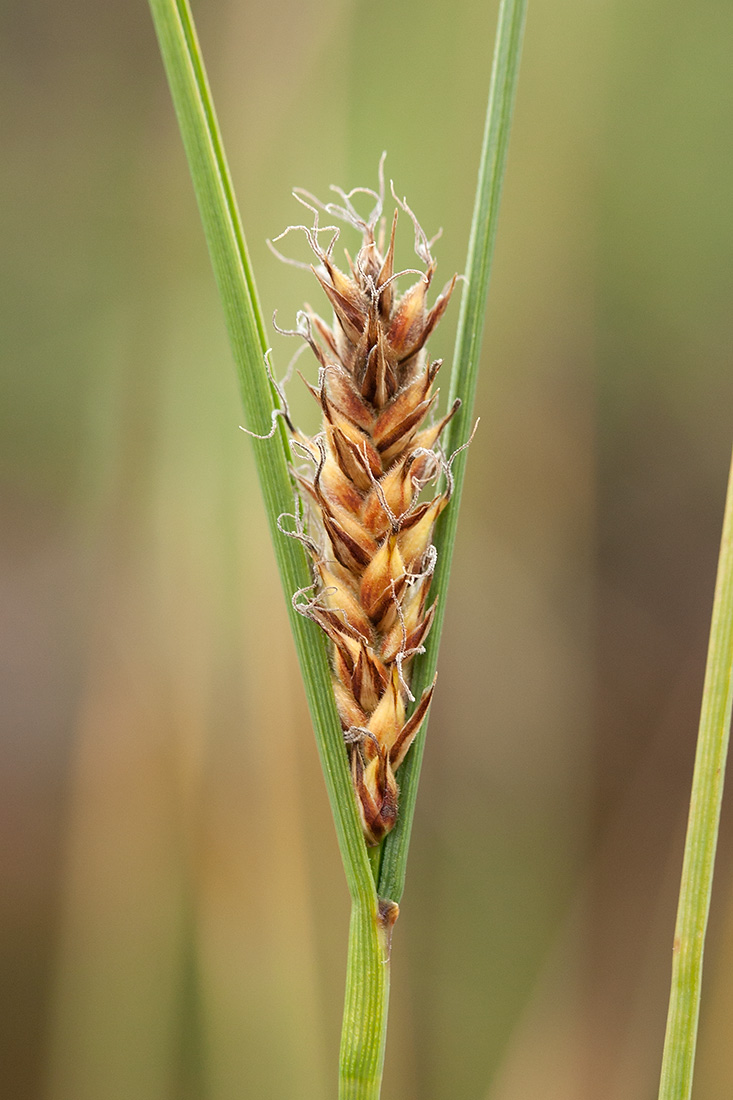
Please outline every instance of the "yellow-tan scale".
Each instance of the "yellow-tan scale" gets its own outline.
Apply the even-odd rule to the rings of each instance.
[[[331,327],[309,310],[308,340],[320,363],[318,387],[310,387],[322,407],[323,425],[318,437],[295,436],[313,457],[314,471],[297,477],[314,505],[323,533],[320,547],[311,544],[320,595],[308,608],[331,640],[334,693],[350,754],[352,774],[367,842],[376,845],[396,821],[398,794],[394,773],[413,741],[428,708],[433,688],[427,689],[406,721],[410,661],[428,635],[435,608],[427,606],[434,554],[431,538],[435,521],[448,501],[445,493],[420,501],[420,490],[441,471],[434,448],[452,412],[430,426],[425,423],[437,399],[432,386],[440,361],[430,362],[424,344],[447,306],[455,277],[429,310],[426,299],[435,268],[425,241],[426,270],[398,300],[395,294],[394,252],[397,211],[385,255],[374,239],[374,222],[360,224],[364,241],[347,275],[336,267],[328,253],[315,245],[320,263],[314,271],[333,308],[334,319]]]

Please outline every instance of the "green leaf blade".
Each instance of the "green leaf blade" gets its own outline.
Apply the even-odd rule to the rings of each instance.
[[[519,67],[528,0],[501,0],[477,189],[466,266],[467,285],[462,296],[450,384],[449,405],[459,396],[462,404],[449,426],[445,447],[449,453],[465,443],[471,434],[485,313]],[[451,501],[437,524],[435,543],[438,554],[431,594],[436,596],[436,616],[423,654],[415,659],[412,689],[417,699],[435,675],[460,504],[468,454],[465,449],[457,454],[452,468],[454,486]],[[380,896],[399,902],[404,889],[407,859],[427,726],[426,719],[400,771],[400,812],[397,825],[384,841],[378,887]]]
[[[701,994],[704,945],[710,905],[733,702],[733,459],[729,477],[714,600],[697,746],[674,941],[671,987],[658,1100],[687,1100],[691,1097]]]
[[[265,364],[266,336],[248,253],[191,13],[186,0],[150,0],[150,6],[188,161],[237,369],[247,429],[262,436],[269,432],[275,403]],[[278,516],[292,510],[294,492],[288,468],[289,456],[287,433],[281,421],[271,440],[255,442],[255,460],[308,701],[351,896],[373,909],[376,903],[374,884],[359,819],[331,685],[331,676],[325,641],[317,626],[297,613],[292,604],[293,594],[313,583],[303,547],[277,530]]]

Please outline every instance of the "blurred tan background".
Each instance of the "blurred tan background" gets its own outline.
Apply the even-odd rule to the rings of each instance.
[[[10,1100],[318,1100],[333,1096],[344,975],[348,901],[264,522],[221,315],[146,4],[6,0],[0,11],[2,114],[2,531],[2,1093]],[[643,1100],[655,1096],[664,1025],[675,903],[733,419],[731,149],[733,8],[722,0],[532,1],[494,270],[474,440],[403,911],[396,932],[384,1100]],[[379,154],[429,232],[445,228],[436,250],[443,279],[464,264],[496,15],[495,4],[344,0],[204,0],[194,4],[266,315],[288,322],[303,299],[317,300],[307,275],[276,263],[264,242],[299,216],[289,188],[374,185]],[[713,904],[695,1098],[714,1100],[733,1094],[733,840],[727,803]],[[449,359],[457,306],[430,345]],[[281,369],[295,349],[280,338],[274,353]],[[411,264],[411,234],[402,234],[402,265]]]

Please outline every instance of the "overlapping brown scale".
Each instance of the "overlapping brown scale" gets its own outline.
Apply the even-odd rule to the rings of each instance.
[[[401,732],[405,721],[405,704],[397,670],[393,667],[387,684],[376,707],[368,719],[367,727],[374,736],[381,747],[385,748],[389,751]]]
[[[417,416],[416,423],[420,423],[429,410],[431,399],[430,393],[432,377],[429,369],[424,369],[412,382],[402,388],[391,400],[380,407],[380,411],[376,418],[372,417],[371,431],[376,444],[382,450],[387,439],[393,442],[401,438],[401,426]],[[403,450],[407,449],[407,440],[403,440]]]
[[[395,213],[385,255],[375,243],[374,225],[364,224],[362,246],[344,274],[328,255],[318,254],[321,267],[313,269],[334,310],[332,326],[307,307],[309,341],[321,368],[318,387],[308,386],[321,405],[323,431],[312,439],[297,434],[301,447],[313,458],[313,474],[299,470],[295,475],[317,515],[323,543],[316,548],[310,533],[304,542],[313,555],[319,594],[306,608],[331,641],[335,696],[351,761],[351,770],[367,842],[377,844],[397,819],[398,790],[394,772],[404,758],[427,712],[433,689],[428,687],[407,719],[410,661],[428,636],[436,608],[427,606],[432,562],[429,552],[435,522],[448,501],[444,494],[420,501],[421,488],[440,472],[442,460],[432,451],[456,407],[434,425],[424,426],[438,398],[432,387],[440,362],[429,362],[424,343],[444,312],[455,284],[453,278],[430,309],[426,301],[436,266],[431,259],[424,274],[398,298],[395,291]]]
[[[397,821],[398,803],[398,790],[396,781],[386,750],[382,748],[370,749],[375,754],[370,760],[367,752],[359,743],[351,753],[352,778],[356,792],[365,838],[368,844],[376,846]],[[364,745],[372,745],[372,741],[366,740]]]
[[[429,268],[424,277],[417,281],[402,297],[391,318],[387,336],[388,343],[400,361],[407,359],[423,346],[425,341],[423,335],[426,322],[426,313],[425,304],[434,268]]]
[[[351,288],[356,286],[353,282],[344,286],[345,293],[339,290],[314,267],[313,271],[331,303],[335,314],[346,336],[353,345],[357,345],[363,331],[364,317],[363,303],[360,296],[351,292]]]
[[[373,623],[360,602],[348,572],[336,562],[328,563],[322,561],[317,566],[325,604],[332,611],[341,611],[344,621],[355,635],[369,642],[373,642]]]
[[[373,416],[365,404],[362,396],[357,389],[351,374],[345,370],[340,365],[328,364],[324,374],[324,382],[323,386],[325,399],[330,407],[365,431],[369,431],[373,424]]]
[[[364,368],[359,380],[359,385],[363,399],[378,409],[383,408],[398,390],[398,382],[394,367],[394,363],[390,361],[386,339],[380,325],[377,330],[376,342],[370,346],[364,361]]]
[[[415,449],[419,448],[427,450],[432,450],[445,427],[455,414],[461,404],[461,400],[457,398],[449,411],[442,419],[415,435],[413,441]]]
[[[345,729],[359,727],[364,727],[367,720],[367,715],[357,704],[352,692],[337,677],[334,681],[334,690],[337,707],[342,724]]]
[[[382,460],[368,436],[360,436],[355,432],[349,430],[348,426],[342,421],[339,427],[331,425],[328,432],[328,438],[335,458],[342,470],[358,490],[367,491],[382,472]]]
[[[393,769],[399,768],[426,714],[432,698],[435,683],[425,690],[410,718],[402,727],[390,750],[390,764]]]
[[[359,592],[360,603],[374,624],[379,628],[388,612],[392,611],[399,602],[406,583],[406,573],[402,556],[398,544],[398,536],[393,533],[382,542],[363,574]]]
[[[382,463],[387,466],[391,464],[391,460],[402,454],[437,399],[437,393],[415,405],[408,403],[402,409],[398,399],[376,419],[372,432],[373,438],[381,455]]]
[[[424,642],[432,624],[435,610],[434,606],[425,612],[425,606],[429,585],[429,577],[425,577],[405,594],[402,605],[402,616],[398,618],[389,631],[383,633],[381,643],[380,656],[383,662],[390,664],[396,660],[399,653],[411,653]]]
[[[414,572],[419,570],[431,541],[433,528],[436,520],[447,504],[447,498],[443,496],[438,496],[431,501],[420,515],[417,521],[408,526],[402,528],[398,541],[399,549],[406,568],[409,572]]]
[[[319,484],[326,498],[346,512],[355,515],[363,505],[363,495],[344,472],[339,464],[332,455],[328,455],[320,475]]]
[[[411,632],[403,631],[402,625],[398,620],[384,637],[381,653],[382,659],[387,663],[394,661],[401,652],[408,654],[414,653],[419,647],[423,645],[433,621],[435,611],[434,604],[428,612],[418,623]]]
[[[392,465],[388,471],[379,481],[375,482],[363,501],[362,508],[362,523],[379,538],[383,538],[391,527],[393,520],[399,523],[402,517],[407,513],[413,502],[416,494],[414,479],[417,475],[414,456],[408,453]]]
[[[360,707],[366,712],[371,713],[375,711],[389,681],[389,675],[387,669],[382,661],[375,657],[366,644],[362,642],[359,654],[351,675],[351,690]]]

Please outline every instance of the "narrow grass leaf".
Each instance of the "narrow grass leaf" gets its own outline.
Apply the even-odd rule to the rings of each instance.
[[[186,0],[150,0],[150,6],[186,152],[239,377],[247,429],[264,436],[270,431],[275,400],[265,363],[266,335],[246,245],[190,9]],[[373,911],[376,903],[373,878],[362,834],[333,696],[326,646],[317,627],[297,613],[292,606],[292,595],[313,583],[302,545],[278,531],[278,516],[294,511],[294,492],[288,466],[290,458],[287,434],[281,419],[271,439],[254,441],[256,464],[314,727],[348,884],[352,896]]]
[[[729,478],[708,651],[673,950],[672,978],[659,1095],[659,1100],[688,1100],[691,1096],[700,1004],[704,944],[709,912],[733,700],[733,460]]]
[[[463,403],[448,429],[447,448],[449,453],[466,442],[471,433],[485,312],[519,66],[527,0],[501,0],[484,135],[466,268],[468,284],[463,293],[459,318],[449,396],[449,407],[457,396]],[[413,675],[413,692],[418,699],[435,674],[467,455],[464,450],[457,455],[452,468],[454,487],[451,503],[438,522],[435,541],[438,557],[431,593],[437,600],[436,617],[423,654],[416,659]],[[404,888],[407,858],[427,725],[426,720],[399,773],[400,793],[400,814],[396,825],[383,844],[378,890],[381,897],[399,901]]]

